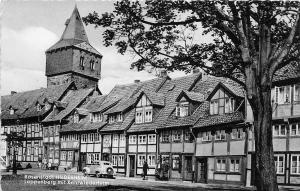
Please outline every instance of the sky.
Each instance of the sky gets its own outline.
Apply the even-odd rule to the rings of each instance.
[[[11,0],[2,2],[3,10],[1,24],[1,95],[10,94],[11,91],[21,92],[39,88],[46,87],[46,81],[45,70],[46,62],[45,51],[59,40],[65,28],[64,22],[70,17],[76,3],[82,17],[86,16],[91,12],[95,11],[100,14],[106,12],[111,12],[115,1],[111,0],[87,1],[74,1],[70,0],[66,1],[58,0],[39,1],[35,0],[30,1],[26,0]],[[130,69],[130,65],[135,58],[131,55],[124,55],[118,54],[115,47],[104,47],[103,42],[102,33],[104,29],[99,27],[95,29],[92,25],[85,26],[85,28],[91,45],[95,47],[103,56],[102,65],[102,78],[99,82],[99,88],[102,93],[107,94],[117,84],[133,83],[134,79],[143,81],[154,78],[154,74],[150,74],[144,71],[138,72]],[[172,77],[176,77],[186,75],[181,72],[169,74]]]

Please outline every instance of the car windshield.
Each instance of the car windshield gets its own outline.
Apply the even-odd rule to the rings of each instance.
[[[110,163],[104,162],[106,163],[102,163],[105,165],[110,165]]]

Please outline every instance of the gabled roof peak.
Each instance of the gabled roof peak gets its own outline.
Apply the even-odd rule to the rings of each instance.
[[[74,9],[69,19],[67,19],[65,23],[66,27],[61,37],[61,40],[71,40],[69,39],[79,40],[83,41],[88,42],[87,34],[86,34],[82,20],[76,5],[75,5]]]

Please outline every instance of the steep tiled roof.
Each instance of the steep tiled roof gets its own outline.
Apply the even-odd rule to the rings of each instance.
[[[44,106],[41,111],[37,111],[36,104],[37,103],[43,103],[45,99],[54,101],[59,99],[66,91],[72,84],[73,83],[68,83],[70,84],[66,84],[55,86],[54,86],[47,88],[42,88],[34,90],[22,92],[11,95],[2,96],[1,99],[1,119],[8,119],[25,118],[30,117],[39,116],[43,115],[46,111]],[[10,105],[11,106],[16,109],[15,113],[14,115],[10,115],[9,110]]]
[[[135,114],[135,110],[133,109],[130,111],[129,111],[128,115],[124,120],[123,122],[117,122],[110,124],[108,124],[101,129],[100,128],[100,132],[104,132],[117,131],[126,130],[133,122]]]
[[[106,123],[105,121],[101,122],[90,122],[88,117],[86,117],[78,123],[73,123],[71,120],[68,124],[62,125],[60,132],[78,132],[83,131],[96,130],[100,128],[101,128],[106,125]]]
[[[101,106],[107,97],[107,95],[100,95],[96,96],[90,97],[89,101],[84,105],[81,107],[89,111],[93,111],[98,109],[100,106],[101,108]]]
[[[292,63],[283,67],[276,72],[275,73],[273,77],[273,82],[283,81],[284,80],[291,79],[300,78],[300,64],[298,63]]]
[[[164,106],[165,101],[164,98],[164,94],[160,93],[152,92],[145,92],[145,94],[153,105],[162,106]]]
[[[176,100],[177,101],[179,101],[179,97],[180,99],[184,94],[189,100],[197,102],[201,102],[204,101],[204,95],[200,93],[193,92],[187,91],[182,91]]]
[[[56,115],[52,111],[43,121],[43,122],[58,121],[62,119],[71,113],[79,104],[83,102],[86,97],[93,92],[94,88],[89,88],[91,89],[83,89],[75,90],[71,90],[71,92],[64,97],[62,101],[69,104],[68,105],[68,106]]]

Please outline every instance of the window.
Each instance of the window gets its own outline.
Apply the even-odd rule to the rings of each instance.
[[[155,155],[148,155],[148,161],[147,159],[149,167],[155,167],[156,165],[156,159]]]
[[[95,133],[94,136],[95,143],[96,142],[101,142],[101,135],[99,133]]]
[[[146,159],[146,156],[144,155],[138,155],[138,167],[143,167],[143,165]]]
[[[161,142],[169,142],[170,140],[170,132],[168,131],[162,131],[161,140]]]
[[[46,111],[50,109],[51,107],[51,106],[48,102],[46,103],[45,104],[45,109]]]
[[[149,134],[148,137],[148,144],[156,144],[156,135],[154,134]]]
[[[118,114],[117,115],[117,121],[119,122],[123,121],[123,118],[121,113],[120,113]]]
[[[81,138],[81,142],[84,143],[88,142],[87,141],[87,134],[82,134]]]
[[[276,136],[285,136],[286,134],[286,126],[284,125],[274,125],[273,128],[273,135]]]
[[[41,111],[41,105],[39,104],[37,104],[36,109],[37,107],[37,111]]]
[[[113,147],[118,147],[119,137],[119,135],[117,134],[113,134],[113,142],[112,143]]]
[[[238,139],[242,139],[243,137],[243,129],[239,128],[237,129],[232,129],[231,137],[233,140]]]
[[[94,133],[90,133],[89,135],[88,133],[88,142],[94,142]]]
[[[234,112],[235,104],[235,100],[227,95],[224,91],[223,89],[219,89],[212,98],[211,102],[210,103],[210,114],[213,115],[219,114],[230,113]]]
[[[80,63],[80,67],[83,71],[84,69],[84,57],[82,55],[80,58],[80,62],[79,65]]]
[[[184,129],[184,141],[189,142],[193,141],[192,140],[192,138],[191,134],[190,129],[186,129],[185,131]]]
[[[94,60],[91,60],[90,63],[90,68],[92,71],[95,70],[95,65]]]
[[[124,166],[124,155],[119,155],[119,156],[118,160],[119,158],[118,162],[118,166]]]
[[[136,144],[136,135],[129,135],[129,144]]]
[[[274,156],[275,166],[275,170],[277,174],[283,174],[284,172],[284,156]]]
[[[211,141],[211,131],[207,131],[209,132],[204,132],[200,133],[203,135],[201,135],[202,139],[202,141]]]
[[[93,113],[92,116],[91,121],[94,122],[101,122],[103,120],[103,116],[102,113]]]
[[[74,114],[74,123],[78,123],[79,121],[79,115],[78,114]]]
[[[152,120],[152,109],[147,109],[149,110],[145,110],[145,122],[151,122]]]
[[[114,123],[116,120],[116,116],[114,115],[109,115],[109,123]]]
[[[226,160],[224,159],[217,159],[216,162],[217,163],[216,166],[216,171],[222,171],[222,172],[226,171]]]
[[[13,115],[14,113],[14,109],[12,108],[10,108],[10,115]]]
[[[226,139],[226,135],[225,130],[218,130],[217,132],[216,130],[215,139],[218,140],[225,140]]]
[[[279,104],[290,103],[291,99],[291,86],[282,86],[280,87],[275,87],[275,102]]]
[[[300,174],[300,155],[292,155],[291,158],[291,174]]]
[[[124,134],[120,134],[120,141],[119,146],[121,147],[125,147],[125,135]]]
[[[295,84],[294,87],[294,102],[299,103],[300,101],[300,84]]]
[[[111,135],[104,135],[103,138],[103,147],[111,147]]]
[[[300,124],[298,123],[296,124],[291,124],[290,127],[291,128],[290,132],[291,136],[300,135]]]
[[[72,161],[73,159],[73,151],[68,151],[68,161]]]
[[[172,155],[172,169],[177,170],[180,168],[180,156],[178,155]]]
[[[138,139],[138,143],[141,144],[146,144],[146,140],[147,136],[145,135],[139,135]]]
[[[231,159],[230,162],[230,172],[239,172],[240,170],[240,160],[238,159]]]
[[[176,116],[182,117],[190,115],[189,114],[189,103],[187,102],[180,102],[176,108]]]
[[[112,155],[112,164],[113,166],[117,166],[118,164],[117,165],[118,161],[118,156],[116,155]]]
[[[136,117],[135,122],[138,123],[142,123],[143,121],[143,117],[142,110],[136,110]]]
[[[175,142],[180,142],[181,140],[181,130],[173,130],[172,133],[174,143]]]

